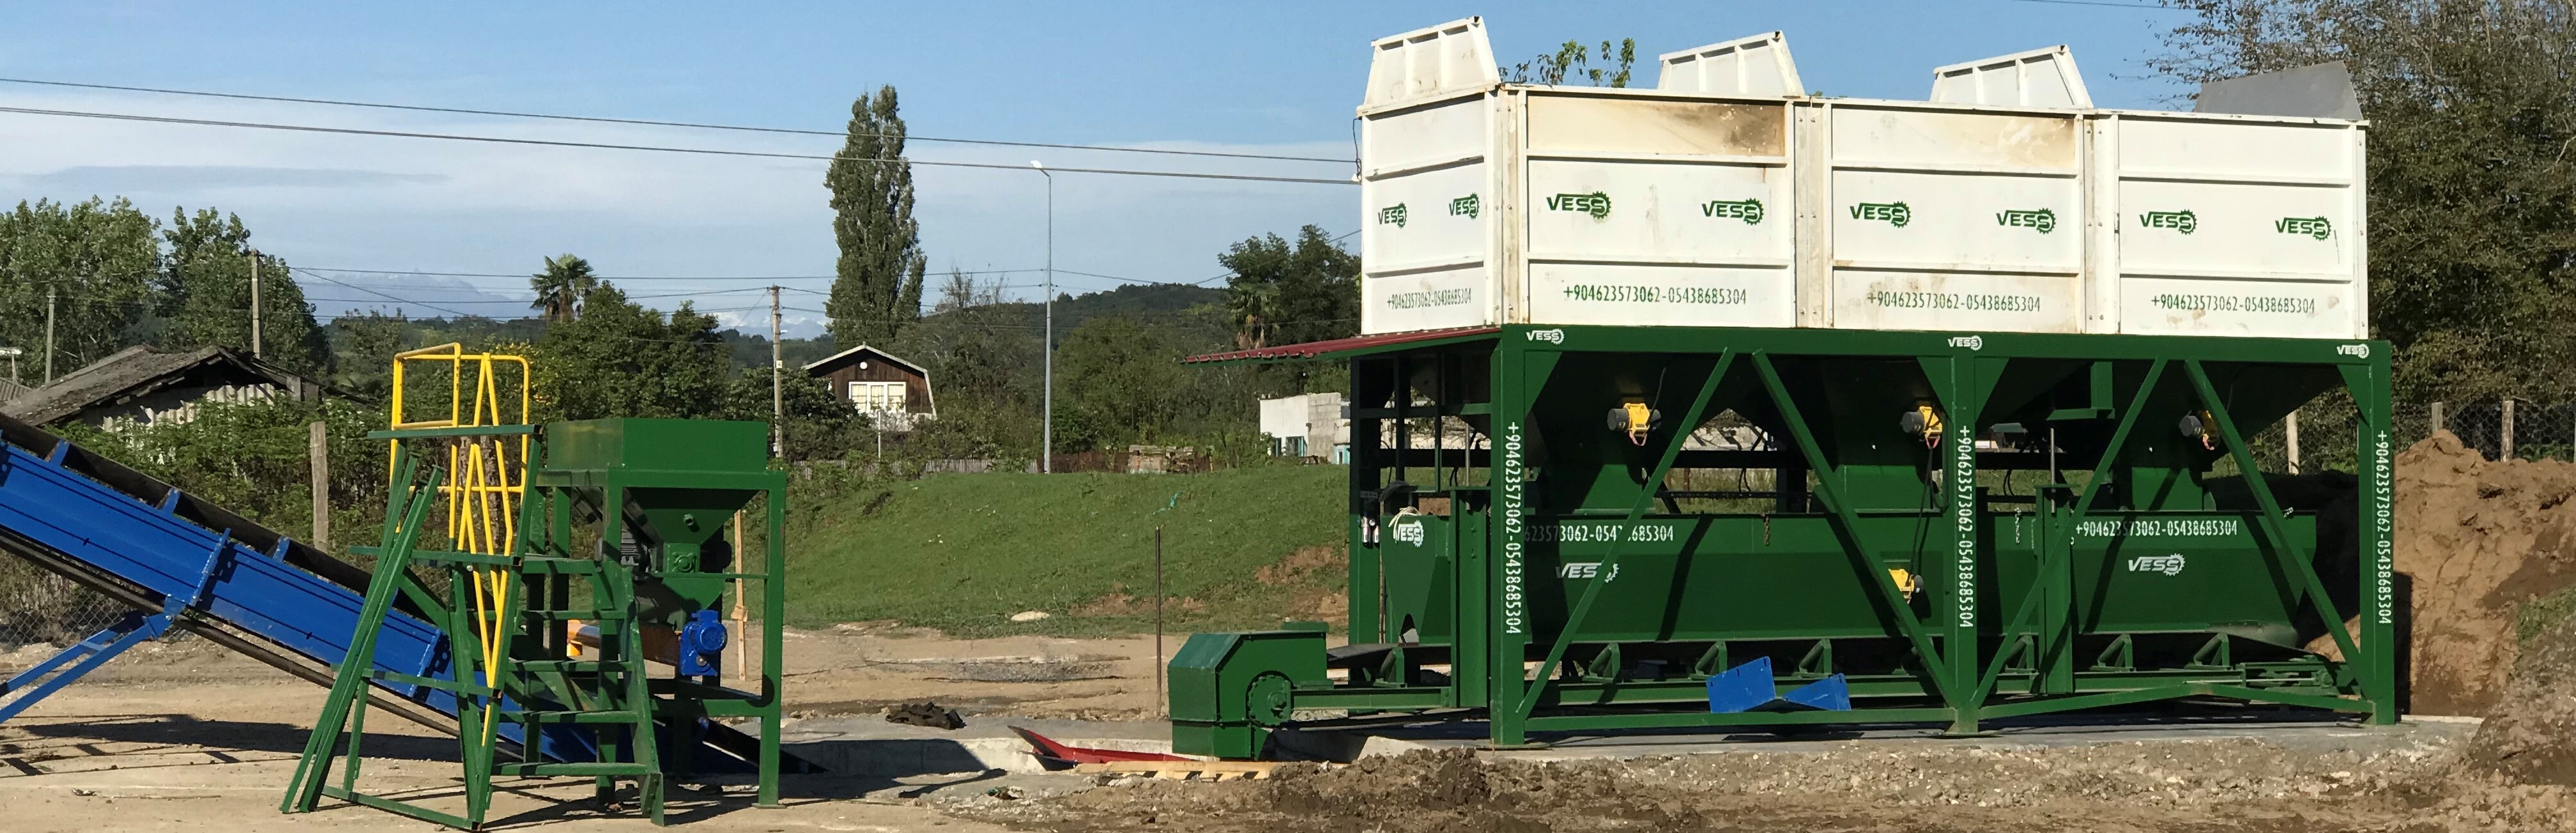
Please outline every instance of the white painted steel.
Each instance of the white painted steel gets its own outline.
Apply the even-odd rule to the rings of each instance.
[[[1661,90],[1515,86],[1495,82],[1481,22],[1472,18],[1379,41],[1360,128],[1364,266],[1362,332],[1372,334],[1510,323],[1788,327],[2355,338],[2366,336],[2363,121],[2094,110],[2062,46],[1942,68],[1935,96],[2011,105],[1809,98],[1794,94],[1794,68],[1777,33],[1667,54]],[[1788,93],[1754,97],[1753,67],[1767,61],[1785,74]]]
[[[2093,273],[2098,284],[2116,287],[2118,331],[2127,333],[2358,338],[2367,336],[2364,129],[2353,121],[2135,112],[2112,112],[2097,118],[2094,180],[2099,202],[2118,216],[2117,232],[2094,241],[2112,254],[2106,267]]]
[[[1499,321],[1500,303],[1488,260],[1494,251],[1493,166],[1486,161],[1496,106],[1494,97],[1482,90],[1363,116],[1361,128],[1363,221],[1361,240],[1364,257],[1362,331],[1370,334],[1486,325]]]
[[[1500,79],[1481,17],[1471,17],[1375,40],[1365,104],[1375,106],[1489,86]]]
[[[1806,94],[1782,32],[1775,31],[1661,55],[1658,91],[1743,96],[1798,96]]]
[[[2080,113],[1835,100],[1809,105],[1823,110],[1823,130],[1800,135],[1803,141],[1829,143],[1810,156],[1822,159],[1827,171],[1802,196],[1830,227],[1830,271],[1801,274],[1801,281],[1824,281],[1832,327],[1852,329],[1945,329],[2067,333],[2083,331],[2083,123]]]
[[[2067,46],[2060,45],[1935,68],[1931,102],[1992,106],[2089,109],[2094,105]]]

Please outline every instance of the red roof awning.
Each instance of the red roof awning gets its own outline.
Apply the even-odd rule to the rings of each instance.
[[[1473,327],[1361,336],[1237,351],[1207,354],[1183,358],[1183,363],[1193,364],[1256,361],[1275,361],[1311,359],[1412,343],[1490,336],[1500,332],[1500,327]]]

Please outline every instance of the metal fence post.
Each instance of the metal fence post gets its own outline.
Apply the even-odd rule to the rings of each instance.
[[[2285,416],[2285,443],[2287,470],[2289,474],[2296,475],[2301,473],[2301,458],[2298,412],[2294,410]]]
[[[2500,424],[2500,460],[2513,460],[2515,448],[2515,398],[2507,397],[2502,400]]]
[[[2433,401],[2430,406],[2430,433],[2438,433],[2445,430],[2445,403],[2441,401]]]

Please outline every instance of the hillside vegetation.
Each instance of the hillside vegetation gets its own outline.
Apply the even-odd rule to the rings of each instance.
[[[1155,525],[1164,527],[1167,629],[1177,632],[1275,627],[1283,619],[1342,619],[1346,581],[1342,555],[1346,469],[1333,466],[1267,466],[1189,475],[1053,474],[1002,473],[935,475],[914,480],[865,482],[793,502],[789,530],[789,623],[817,628],[843,622],[892,620],[966,636],[1030,633],[1097,635],[1151,632]],[[1044,620],[1014,624],[1009,616],[1031,610],[1051,614]]]

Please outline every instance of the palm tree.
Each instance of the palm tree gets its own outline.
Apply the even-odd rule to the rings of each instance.
[[[1265,346],[1273,328],[1273,308],[1278,305],[1279,291],[1275,284],[1248,277],[1239,277],[1228,285],[1225,298],[1229,322],[1235,329],[1235,341],[1238,349],[1258,349]]]
[[[537,295],[530,308],[541,310],[545,319],[550,322],[567,321],[577,317],[580,299],[597,286],[598,280],[591,267],[583,258],[568,253],[555,257],[545,258],[545,271],[532,276],[530,286]]]

